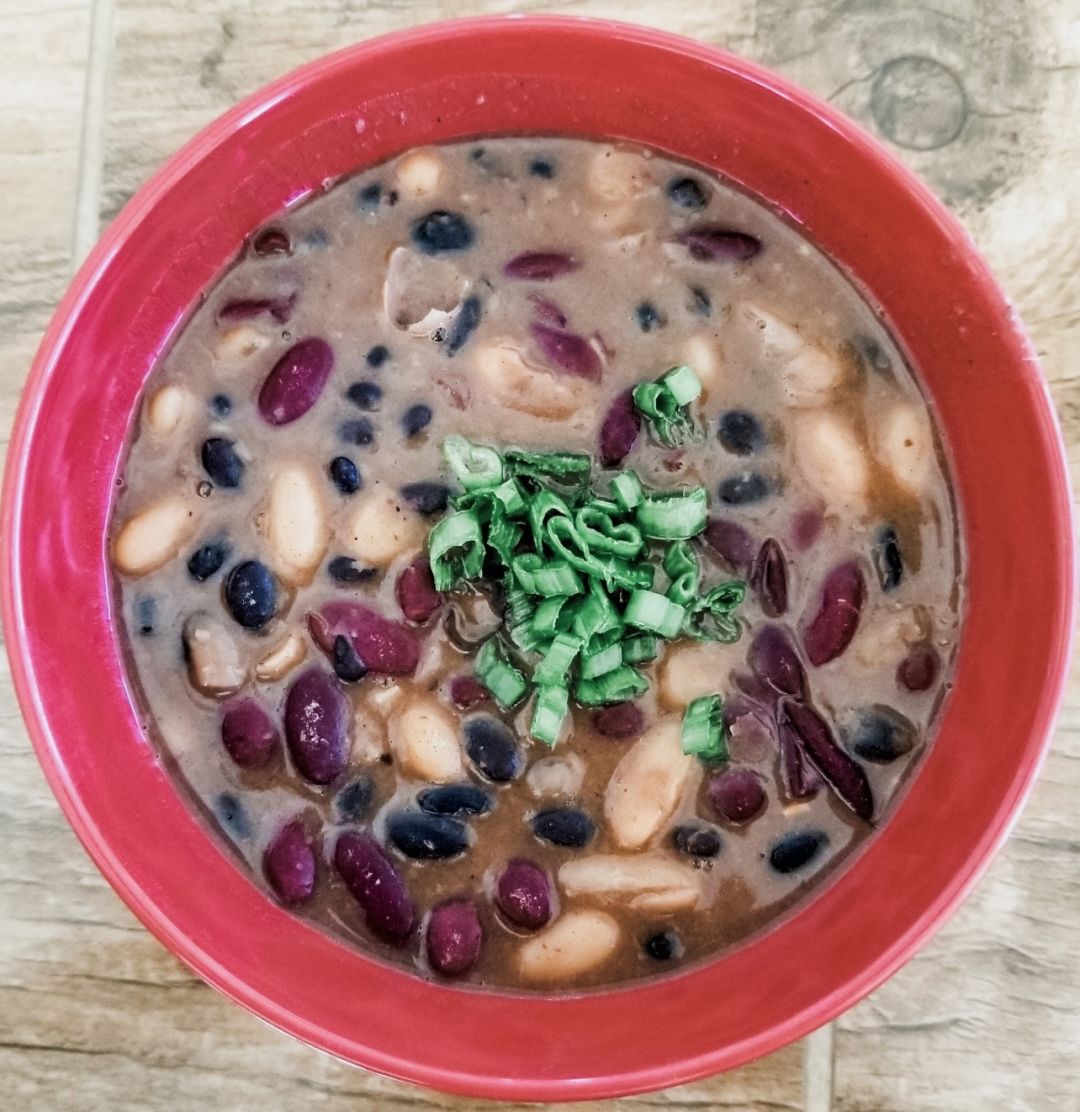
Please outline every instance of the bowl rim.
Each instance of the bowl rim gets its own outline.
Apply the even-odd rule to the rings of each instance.
[[[579,17],[509,15],[442,22],[380,36],[318,58],[253,93],[203,129],[153,175],[108,228],[68,288],[44,336],[23,391],[10,444],[0,510],[0,605],[15,689],[37,756],[69,822],[96,865],[144,925],[202,978],[268,1022],[342,1058],[397,1077],[449,1091],[524,1100],[581,1099],[621,1095],[695,1079],[752,1060],[810,1032],[877,987],[927,940],[974,885],[1007,835],[1045,757],[1067,677],[1075,603],[1072,504],[1062,436],[1035,355],[1018,319],[963,228],[898,160],[847,117],[791,83],[742,58],[689,39],[627,23]],[[62,745],[49,718],[51,696],[31,663],[37,652],[26,612],[27,586],[37,572],[24,539],[27,472],[47,388],[88,304],[129,240],[180,179],[243,126],[310,87],[376,57],[454,38],[461,41],[473,36],[500,39],[527,34],[566,36],[566,41],[602,50],[605,41],[698,61],[787,103],[797,117],[811,116],[836,134],[858,158],[894,180],[957,247],[973,283],[997,308],[1001,348],[1030,393],[1033,418],[1038,424],[1041,477],[1050,482],[1045,507],[1061,546],[1051,558],[1060,588],[1057,621],[1047,621],[1044,676],[1011,780],[993,814],[969,845],[964,862],[904,930],[856,972],[837,970],[826,989],[765,1030],[678,1061],[643,1062],[638,1068],[582,1070],[553,1076],[540,1067],[527,1076],[506,1076],[422,1060],[412,1053],[387,1054],[365,1045],[363,1033],[350,1039],[323,1028],[317,1018],[296,1014],[252,985],[237,979],[207,939],[196,939],[162,916],[154,896],[130,873],[69,776]],[[540,1001],[591,999],[657,1001],[642,985],[632,985],[582,997],[540,997]],[[651,984],[670,985],[698,979],[697,969]],[[454,993],[424,984],[426,995]]]

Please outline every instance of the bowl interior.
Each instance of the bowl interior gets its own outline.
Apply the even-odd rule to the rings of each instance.
[[[1037,770],[1061,690],[1072,620],[1072,562],[1068,491],[1059,439],[1033,354],[1013,314],[963,232],[926,191],[867,137],[824,105],[743,61],[681,39],[625,25],[547,18],[470,21],[421,29],[363,44],[310,65],[252,97],[199,135],[139,193],[105,236],[64,299],[34,365],[13,439],[4,497],[4,616],[16,685],[42,763],[72,824],[103,872],[146,925],[205,978],[270,1022],[355,1063],[436,1087],[519,1100],[611,1095],[674,1083],[740,1064],[810,1030],[874,987],[918,946],[966,891],[1004,834]],[[967,556],[967,613],[952,692],[927,755],[899,808],[861,854],[782,925],[704,967],[658,981],[578,996],[525,997],[428,984],[346,948],[279,908],[240,875],[190,810],[144,737],[128,687],[112,616],[105,532],[130,419],[142,382],[199,294],[221,273],[249,232],[284,207],[336,178],[415,145],[514,131],[629,139],[714,169],[788,215],[880,305],[933,403],[950,456]]]

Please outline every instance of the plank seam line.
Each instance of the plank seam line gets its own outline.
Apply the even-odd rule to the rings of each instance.
[[[809,1035],[804,1041],[803,1075],[804,1087],[804,1112],[831,1112],[833,1105],[835,1038],[835,1024],[830,1022]]]

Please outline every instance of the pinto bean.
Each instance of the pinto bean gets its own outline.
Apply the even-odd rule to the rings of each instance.
[[[183,387],[173,384],[168,384],[157,390],[148,400],[145,411],[145,422],[148,429],[153,433],[163,437],[169,436],[178,430],[194,410],[194,399],[189,391]]]
[[[305,659],[307,648],[304,640],[298,630],[291,630],[285,638],[259,660],[255,667],[255,677],[264,682],[271,682],[283,677]]]
[[[438,192],[445,179],[445,167],[441,158],[432,151],[418,150],[408,155],[398,163],[396,171],[396,185],[403,197],[417,199],[429,197]]]
[[[796,465],[806,483],[831,506],[859,508],[865,502],[868,484],[868,469],[863,449],[851,426],[834,413],[827,411],[814,411],[798,418],[794,426],[794,452]]]

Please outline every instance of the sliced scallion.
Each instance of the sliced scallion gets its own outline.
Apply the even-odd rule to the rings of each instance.
[[[728,759],[728,752],[721,696],[714,694],[694,699],[685,710],[681,732],[682,751],[686,754],[696,756],[705,761],[722,761]]]
[[[697,597],[700,574],[698,560],[691,546],[685,541],[676,541],[669,546],[663,561],[663,568],[670,581],[666,595],[671,601],[688,608]]]
[[[634,664],[648,662],[656,659],[659,652],[657,638],[650,634],[639,634],[622,640],[622,651],[623,661],[627,664]]]
[[[574,521],[578,534],[590,552],[595,554],[612,555],[625,560],[633,559],[639,554],[644,544],[639,529],[631,523],[614,524],[610,516],[590,502],[578,509],[574,517]]]
[[[648,632],[657,634],[667,639],[674,639],[681,632],[686,615],[686,608],[671,601],[663,595],[649,590],[636,590],[631,593],[625,608],[623,616],[626,623]]]
[[[575,698],[585,706],[596,706],[633,700],[648,690],[648,681],[632,668],[624,665],[594,679],[579,679],[574,690]]]
[[[503,481],[503,464],[499,453],[491,448],[475,444],[460,436],[449,436],[442,443],[443,455],[458,481],[466,491],[495,487]]]
[[[735,580],[720,584],[692,603],[688,610],[683,631],[686,635],[700,639],[732,643],[737,640],[741,631],[737,620],[732,612],[745,598],[746,584]]]
[[[517,704],[527,692],[528,684],[521,672],[506,660],[495,638],[489,638],[481,648],[477,656],[475,669],[477,677],[499,705],[504,709],[508,709]]]
[[[687,365],[683,364],[672,368],[659,378],[659,384],[665,387],[670,393],[678,405],[684,407],[699,397],[702,392],[702,385],[695,372]]]
[[[597,588],[594,580],[589,592],[583,599],[576,603],[571,623],[571,630],[585,642],[589,642],[599,634],[615,629],[621,629],[622,621],[616,608],[607,593]]]
[[[533,737],[552,748],[556,745],[569,709],[569,692],[565,686],[556,684],[538,687],[530,728],[530,733]]]
[[[566,633],[558,633],[550,643],[543,658],[533,672],[533,683],[542,686],[565,684],[571,666],[581,650],[583,644],[580,638]]]
[[[484,560],[484,542],[478,518],[474,510],[453,512],[441,520],[432,528],[428,541],[429,558],[435,586],[438,591],[448,591],[460,582],[478,578],[482,572]]]
[[[582,652],[579,668],[580,677],[584,680],[594,679],[616,669],[623,664],[623,653],[621,641],[590,652]]]
[[[568,625],[568,619],[564,613],[570,600],[570,596],[558,596],[546,599],[540,603],[532,617],[531,622],[533,629],[537,636],[549,638],[553,638],[558,632],[563,632]]]
[[[704,487],[699,486],[681,491],[651,494],[636,508],[636,521],[643,536],[661,540],[685,540],[694,537],[704,529],[707,518],[707,493]]]
[[[624,512],[629,512],[635,509],[643,499],[643,489],[641,481],[636,472],[632,470],[620,471],[611,481],[611,490],[615,500]]]

